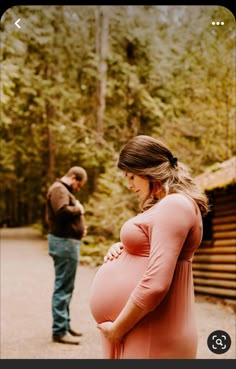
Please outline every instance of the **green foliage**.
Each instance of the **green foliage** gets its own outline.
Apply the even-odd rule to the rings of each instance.
[[[88,228],[88,235],[83,241],[87,247],[94,247],[100,250],[100,254],[104,255],[108,248],[111,244],[119,241],[119,235],[122,224],[132,216],[134,216],[139,210],[137,199],[134,194],[130,194],[125,185],[125,178],[122,172],[118,171],[114,163],[110,163],[107,167],[104,173],[100,175],[98,183],[98,191],[91,197],[86,205],[86,217]]]
[[[104,10],[102,6],[22,6],[7,9],[1,20],[1,129],[0,176],[1,182],[0,219],[10,215],[12,225],[25,225],[43,221],[46,191],[50,183],[57,177],[62,176],[71,165],[83,165],[89,173],[88,185],[77,195],[85,205],[89,230],[83,244],[83,257],[92,256],[98,262],[100,256],[104,254],[111,243],[118,241],[121,225],[138,211],[137,199],[125,188],[124,179],[116,168],[116,161],[121,147],[133,136],[141,133],[152,135],[166,142],[178,158],[190,166],[194,175],[200,174],[208,165],[225,160],[235,154],[235,18],[226,8],[218,6],[109,6],[108,17],[108,45],[99,45],[98,35],[104,31],[96,18],[96,9]],[[102,46],[107,46],[107,53],[102,67],[99,57]],[[224,26],[213,27],[211,21],[220,19],[226,22]],[[21,18],[22,29],[18,30],[13,24],[17,17]],[[101,116],[102,125],[97,121],[104,97],[104,111]],[[107,73],[98,74],[104,65]],[[98,88],[103,82],[104,90]]]

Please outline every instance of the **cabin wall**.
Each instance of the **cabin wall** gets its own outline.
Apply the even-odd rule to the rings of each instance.
[[[229,186],[225,189],[218,189],[211,192],[212,204],[211,226],[212,238],[211,240],[203,240],[199,248],[197,249],[193,259],[193,265],[194,287],[196,293],[205,294],[231,300],[236,303],[236,185],[232,186]]]

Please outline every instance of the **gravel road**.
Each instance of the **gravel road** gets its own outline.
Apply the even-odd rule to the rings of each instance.
[[[90,313],[88,303],[89,290],[96,268],[83,265],[79,265],[71,307],[72,326],[81,330],[83,334],[80,345],[76,346],[51,342],[51,298],[54,275],[52,261],[47,252],[47,241],[40,236],[38,232],[30,228],[2,228],[0,232],[1,240],[1,352],[0,359],[101,359],[100,337],[94,321]],[[236,359],[235,340],[235,313],[232,308],[223,305],[217,300],[212,301],[203,296],[196,296],[196,308],[199,338],[198,359]],[[224,330],[231,336],[231,347],[226,353],[220,354],[211,353],[207,345],[207,338],[214,330]]]

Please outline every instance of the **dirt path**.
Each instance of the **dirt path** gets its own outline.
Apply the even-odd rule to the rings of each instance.
[[[0,230],[1,242],[1,359],[101,359],[100,336],[90,312],[88,304],[89,289],[96,269],[88,266],[79,265],[71,308],[72,325],[84,333],[79,346],[64,345],[51,342],[51,297],[54,276],[52,261],[47,252],[47,241],[41,238],[37,232],[29,228],[8,228]],[[198,296],[196,305],[199,336],[198,359],[235,359],[235,312],[219,304],[209,302],[204,298]],[[210,333],[216,330],[224,330],[230,335],[232,342],[230,350],[224,354],[218,355],[211,352],[207,346],[207,339]]]

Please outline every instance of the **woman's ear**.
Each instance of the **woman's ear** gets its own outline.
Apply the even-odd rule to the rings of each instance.
[[[158,184],[159,183],[153,183],[153,187],[151,195],[154,197],[156,196],[159,191],[160,187]]]

